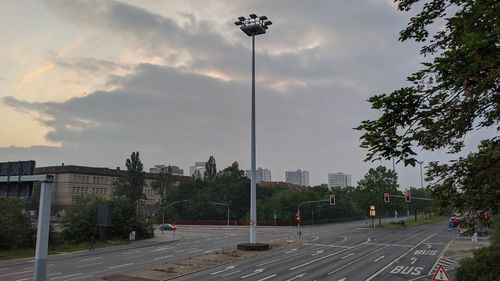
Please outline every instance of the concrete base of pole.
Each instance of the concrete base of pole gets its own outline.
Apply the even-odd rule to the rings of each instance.
[[[237,249],[245,251],[262,251],[269,250],[269,244],[261,243],[240,243],[242,244],[237,244]]]

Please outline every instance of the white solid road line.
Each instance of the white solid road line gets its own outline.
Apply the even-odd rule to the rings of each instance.
[[[172,257],[172,255],[166,255],[168,256],[157,257],[152,260],[155,260],[164,259],[165,258]]]
[[[298,250],[297,249],[297,248],[294,248],[286,252],[283,253],[287,254],[291,253]]]
[[[352,252],[354,253],[351,253],[345,256],[341,257],[341,259],[344,259],[350,256],[352,256],[356,253]]]
[[[272,278],[276,276],[276,274],[272,274],[272,275],[256,280],[258,281],[262,281]]]
[[[364,244],[368,243],[370,240],[370,238],[368,238],[367,241],[364,242],[350,247],[351,248],[344,249],[321,257],[310,261],[294,267],[293,267],[288,270],[294,270],[318,261],[324,259],[338,254],[346,251],[350,249],[355,248]]]
[[[442,232],[443,231],[439,231],[439,232],[433,234],[427,237],[414,246],[404,253],[398,257],[376,272],[372,275],[368,277],[365,281],[369,281],[376,277],[377,276],[386,269],[397,261],[399,260],[411,252],[416,248],[422,244],[427,240],[432,237]]]
[[[241,270],[237,270],[237,271],[230,272],[222,275],[220,276],[223,277],[230,276],[230,275],[241,272]]]
[[[210,275],[216,275],[216,274],[231,270],[235,268],[235,266],[229,266],[225,268],[225,269],[210,273],[212,274]]]
[[[208,253],[210,253],[221,249],[219,248],[214,249],[205,251],[203,252],[207,254]]]
[[[286,280],[287,281],[291,281],[302,277],[307,274],[305,273],[301,273],[303,274],[296,275],[296,276]]]
[[[119,267],[123,267],[135,264],[133,263],[126,263],[128,264],[116,265],[118,266],[107,267],[110,269],[118,268]]]
[[[33,272],[33,270],[26,270],[28,271],[24,271],[12,273],[0,275],[0,277],[3,277],[15,275],[26,273]]]
[[[87,267],[95,265],[102,264],[103,262],[104,261],[99,261],[101,262],[91,263],[80,265],[76,266],[80,268]]]
[[[175,248],[176,247],[160,247],[162,248],[158,248],[154,250],[153,250],[149,252],[154,252],[167,250]]]
[[[102,257],[93,257],[95,258],[90,258],[79,260],[79,262],[89,261],[98,259],[102,259]]]
[[[383,255],[374,260],[372,261],[376,262],[384,258],[386,256]]]
[[[50,280],[55,280],[63,278],[71,277],[76,276],[83,274],[84,273],[78,273],[74,274],[67,275],[56,277],[50,278]]]
[[[0,271],[8,270],[10,268],[1,268]]]
[[[126,255],[134,253],[137,253],[141,251],[139,250],[134,250],[136,251],[131,251],[123,253],[122,254],[122,255]]]

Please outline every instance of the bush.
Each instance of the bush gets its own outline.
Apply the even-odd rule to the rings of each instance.
[[[500,216],[497,216],[493,224],[493,229],[491,239],[492,244],[488,247],[476,250],[472,258],[467,258],[460,262],[460,266],[457,268],[456,281],[467,281],[471,280],[482,281],[496,281],[500,275]]]
[[[5,199],[0,199],[0,249],[6,249],[4,250],[12,249],[32,247],[33,243],[34,231],[28,216],[23,209],[21,200],[14,198],[7,198]]]
[[[72,243],[88,242],[91,236],[98,237],[99,230],[97,224],[97,209],[98,205],[102,200],[95,197],[89,197],[78,197],[74,205],[69,208],[66,213],[61,222],[63,228],[62,235],[65,241]]]

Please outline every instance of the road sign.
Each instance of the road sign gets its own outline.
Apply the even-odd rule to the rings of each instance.
[[[444,265],[439,265],[438,269],[437,270],[432,278],[432,281],[451,281],[451,279],[443,266]]]

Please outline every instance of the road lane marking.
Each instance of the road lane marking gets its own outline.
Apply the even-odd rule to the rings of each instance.
[[[294,270],[318,261],[324,259],[338,254],[346,251],[350,249],[358,247],[367,243],[372,239],[368,238],[365,242],[352,246],[349,248],[338,251],[331,254],[326,255],[316,259],[310,261],[294,267],[293,267],[288,270]]]
[[[385,246],[402,247],[412,248],[414,246],[410,245],[398,244],[394,244],[378,243],[368,243],[366,244],[372,245]]]
[[[203,250],[201,249],[197,249],[195,250],[189,251],[186,253],[193,253],[198,252]]]
[[[304,245],[311,246],[325,247],[338,248],[349,248],[349,246],[342,246],[330,244],[322,244],[308,243],[304,243]]]
[[[258,269],[256,270],[252,273],[245,275],[239,278],[243,279],[257,274],[258,274],[264,271],[264,268],[260,268],[262,269]]]
[[[1,271],[8,270],[10,268],[3,268],[1,269],[0,270]]]
[[[381,256],[374,260],[372,261],[376,262],[384,258],[386,256],[382,255],[384,256]]]
[[[256,280],[258,281],[262,281],[272,278],[276,276],[276,274],[272,274],[272,275]]]
[[[110,269],[118,268],[119,267],[123,267],[135,264],[133,263],[126,263],[128,264],[116,265],[118,266],[107,267]]]
[[[139,250],[134,250],[136,251],[131,251],[123,253],[121,254],[123,255],[132,254],[133,253],[137,253],[141,251]]]
[[[176,248],[174,247],[160,247],[162,248],[158,248],[154,250],[150,251],[151,252],[163,251],[166,250]]]
[[[50,276],[62,274],[61,272],[55,272],[57,273],[52,273],[47,275],[47,277]]]
[[[382,250],[386,248],[386,246],[383,247],[378,249],[361,257],[350,262],[328,273],[327,275],[330,275],[352,264],[373,254]]]
[[[145,256],[144,255],[144,254],[140,255],[139,255],[128,257],[127,260],[134,259],[141,257]]]
[[[24,281],[32,279],[33,278],[24,278],[22,279],[18,279],[14,281]]]
[[[102,259],[102,257],[93,257],[95,258],[90,258],[79,260],[79,262],[89,261],[98,259]]]
[[[79,279],[86,278],[94,276],[95,275],[85,275],[87,276],[83,276],[75,278],[64,280],[67,281],[78,280]]]
[[[64,278],[76,276],[83,274],[84,273],[76,273],[74,274],[67,275],[56,277],[50,278],[50,280],[56,280],[62,278]]]
[[[411,252],[416,248],[422,244],[427,240],[432,237],[442,232],[443,231],[439,231],[439,232],[433,234],[427,237],[421,241],[412,248],[411,248],[407,251],[395,259],[390,262],[385,266],[376,272],[372,275],[368,277],[365,281],[369,281],[376,277],[377,276],[382,272],[399,260]]]
[[[237,270],[237,271],[230,272],[223,275],[220,276],[223,277],[229,276],[233,274],[241,272],[241,270]]]
[[[315,256],[320,254],[323,253],[323,250],[319,250],[317,251],[316,252],[316,253],[311,254],[311,256]]]
[[[3,277],[15,275],[26,273],[33,272],[33,270],[28,270],[26,271],[18,272],[6,274],[0,275],[0,277]]]
[[[155,260],[164,259],[165,258],[172,257],[172,255],[166,255],[168,256],[157,257],[152,260]]]
[[[291,281],[302,277],[307,274],[305,273],[301,273],[303,274],[296,275],[296,276],[286,280],[287,281]]]
[[[341,257],[341,259],[344,259],[350,256],[352,256],[356,253],[352,252],[354,253],[351,253],[345,256]]]
[[[204,252],[205,254],[210,253],[221,249],[219,248],[214,249],[205,251]]]
[[[298,252],[292,255],[288,255],[284,257],[273,260],[266,262],[262,263],[256,266],[261,266],[275,262],[280,261],[284,259],[286,259],[296,256],[304,254],[309,252],[313,252],[310,250],[308,251]]]
[[[414,264],[418,259],[414,257],[412,257],[411,260],[412,260],[410,264]]]
[[[291,253],[298,250],[297,249],[297,248],[294,248],[286,252],[283,253],[287,254]]]
[[[82,268],[84,267],[87,267],[95,265],[101,264],[104,262],[102,261],[99,262],[86,264],[76,266]]]
[[[229,266],[225,268],[225,269],[210,273],[212,274],[210,275],[216,275],[216,274],[231,270],[235,268],[235,266]]]

